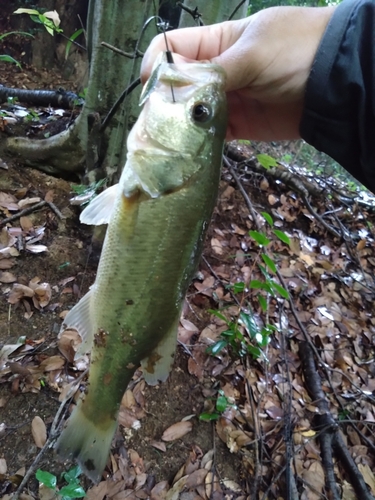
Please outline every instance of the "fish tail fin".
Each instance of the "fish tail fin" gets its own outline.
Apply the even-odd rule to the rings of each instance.
[[[167,379],[172,368],[176,348],[178,327],[180,314],[178,314],[177,318],[173,323],[170,329],[150,355],[141,361],[141,364],[145,380],[148,385],[155,385],[159,382],[163,382]]]
[[[108,459],[112,440],[117,426],[116,420],[104,429],[99,428],[95,423],[88,419],[82,410],[82,405],[80,400],[68,421],[67,425],[63,430],[55,446],[56,453],[63,459],[76,459],[82,470],[96,485],[100,480]]]

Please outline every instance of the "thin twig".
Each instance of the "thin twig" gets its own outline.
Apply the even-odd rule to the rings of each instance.
[[[205,25],[202,19],[202,16],[199,12],[197,7],[194,9],[192,9],[187,6],[186,6],[181,2],[177,2],[176,5],[180,7],[180,8],[188,13],[193,17],[194,21],[198,21],[198,22],[200,26],[204,26]]]
[[[51,202],[45,201],[47,200],[43,200],[30,207],[28,207],[13,215],[0,221],[0,227],[2,227],[9,223],[10,223],[39,209],[46,205],[61,219],[65,218],[56,205]]]
[[[57,411],[51,426],[51,429],[48,437],[44,445],[25,474],[21,482],[12,497],[12,500],[18,500],[21,493],[23,489],[26,485],[28,481],[37,468],[40,461],[47,450],[53,443],[56,439],[63,421],[60,417],[67,403],[73,396],[77,390],[77,386],[87,373],[89,369],[86,369],[76,380],[74,384],[69,390]]]
[[[306,206],[308,210],[319,223],[329,232],[334,236],[338,238],[344,237],[342,238],[345,239],[343,234],[341,234],[335,229],[324,221],[324,219],[313,209],[306,196],[302,194],[302,199]]]
[[[111,50],[114,52],[131,59],[134,59],[139,58],[144,56],[144,55],[141,51],[137,50],[136,52],[132,53],[126,52],[106,42],[101,42],[102,46]]]
[[[132,82],[122,93],[110,110],[102,122],[100,127],[99,132],[103,132],[121,104],[127,95],[129,95],[141,82],[140,78],[138,78]]]

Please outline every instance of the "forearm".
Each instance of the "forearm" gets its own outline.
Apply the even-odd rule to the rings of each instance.
[[[327,28],[317,52],[307,84],[304,109],[300,129],[301,135],[306,141],[328,154],[346,168],[349,172],[370,189],[375,191],[375,24],[375,0],[345,0],[337,8]]]

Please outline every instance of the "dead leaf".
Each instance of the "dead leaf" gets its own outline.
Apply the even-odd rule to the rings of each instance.
[[[165,500],[169,487],[168,481],[161,481],[155,485],[151,491],[150,496],[150,500]]]
[[[15,275],[9,272],[5,272],[0,272],[0,282],[3,283],[13,283],[17,281],[17,279]]]
[[[166,447],[165,443],[158,441],[150,441],[149,445],[163,452],[166,452]]]
[[[29,198],[25,198],[19,201],[18,204],[19,208],[21,209],[29,205],[35,204],[40,202],[42,198],[38,197],[32,197],[34,198],[27,197]]]
[[[186,484],[186,488],[190,489],[194,489],[203,484],[206,476],[208,472],[206,469],[198,469],[190,474],[187,479]]]
[[[313,461],[310,466],[308,470],[304,470],[302,473],[303,480],[306,482],[306,488],[305,493],[306,499],[311,500],[320,500],[323,490],[325,482],[325,478],[324,471],[320,462],[316,461]],[[310,484],[313,489],[308,488]]]
[[[30,218],[26,216],[22,216],[24,217],[20,217],[20,224],[23,230],[24,231],[28,232],[29,231],[33,228],[33,224]]]
[[[223,251],[222,243],[219,239],[215,238],[212,238],[211,241],[211,247],[215,254],[219,255],[223,255],[224,252]]]
[[[39,416],[35,416],[33,420],[32,421],[32,435],[35,443],[38,448],[43,448],[43,447],[46,442],[47,438],[47,434],[46,427],[44,422]]]
[[[40,369],[46,372],[52,371],[55,370],[60,369],[64,366],[65,362],[64,358],[58,355],[54,355],[47,358],[40,364]]]
[[[0,458],[0,474],[4,474],[5,475],[7,471],[7,467],[6,460],[4,458]]]
[[[358,464],[358,468],[361,473],[362,473],[364,481],[370,487],[372,494],[375,494],[375,477],[373,472],[370,468],[368,464]]]
[[[193,425],[191,421],[182,421],[174,424],[165,430],[161,438],[164,441],[168,442],[173,441],[179,439],[189,432],[191,432]]]

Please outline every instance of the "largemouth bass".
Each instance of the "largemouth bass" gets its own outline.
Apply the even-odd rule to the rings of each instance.
[[[99,195],[81,214],[81,222],[88,224],[108,224],[95,282],[90,290],[66,316],[63,328],[76,328],[83,339],[77,357],[91,350],[91,360],[87,390],[76,406],[56,445],[57,452],[64,458],[76,458],[82,469],[95,483],[99,481],[107,461],[113,436],[116,429],[119,406],[127,386],[141,361],[146,382],[152,384],[166,380],[172,364],[182,303],[200,258],[204,236],[216,202],[220,176],[222,152],[226,129],[227,115],[224,87],[225,77],[222,68],[211,64],[197,63],[177,65],[161,62],[154,69],[144,88],[141,101],[144,105],[140,115],[129,135],[127,160],[119,182]]]

